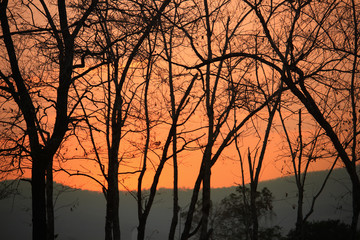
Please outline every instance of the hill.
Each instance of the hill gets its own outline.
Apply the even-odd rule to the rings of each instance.
[[[102,193],[73,189],[56,183],[55,202],[56,232],[60,240],[104,239],[105,200]],[[1,239],[15,240],[20,239],[31,239],[31,201],[30,186],[29,182],[19,181],[18,186],[19,194],[0,200],[0,232]],[[350,181],[344,169],[335,169],[316,205],[310,220],[318,220],[337,219],[349,223],[351,219],[351,208]],[[274,211],[276,215],[264,220],[262,224],[269,226],[280,225],[286,234],[294,226],[296,215],[296,189],[293,178],[290,176],[262,182],[258,188],[268,187],[273,194],[274,198]],[[172,191],[168,189],[160,189],[148,220],[147,233],[148,239],[167,239],[168,230],[170,225],[172,208],[171,204]],[[130,193],[122,192],[120,198],[120,212],[122,239],[135,239],[137,222],[136,202]],[[320,187],[327,172],[313,172],[308,175],[306,190],[305,211],[309,208],[312,198]],[[212,189],[212,199],[215,204],[235,190],[235,187]],[[185,211],[193,191],[184,189],[179,192],[181,210]]]

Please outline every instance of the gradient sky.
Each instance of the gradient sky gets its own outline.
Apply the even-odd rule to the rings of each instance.
[[[242,177],[240,171],[240,166],[236,152],[234,148],[230,146],[212,168],[212,187],[216,188],[232,186],[242,181]],[[291,174],[290,165],[287,158],[280,158],[279,155],[284,153],[280,151],[283,141],[278,132],[274,131],[271,135],[261,173],[260,180],[266,180],[281,177],[285,175]],[[179,188],[193,188],[198,172],[202,156],[201,151],[182,153],[179,158]],[[66,173],[54,171],[54,177],[55,181],[74,187],[91,190],[101,191],[100,185],[93,180],[82,176],[73,176],[69,177]],[[76,159],[60,164],[66,169],[72,169],[75,171],[80,170],[103,182],[102,178],[99,174],[99,169],[97,165],[87,160]],[[171,158],[166,165],[160,179],[159,188],[171,188],[173,183],[173,172]],[[132,174],[120,174],[120,189],[125,190],[124,186],[128,189],[132,190],[136,189],[138,173]],[[248,148],[253,152],[257,139],[250,135],[242,140],[242,155],[244,159]],[[137,158],[132,159],[129,164],[133,168],[127,168],[120,164],[119,172],[138,170],[141,165],[141,155]],[[332,164],[326,160],[318,161],[310,166],[311,171],[326,169]],[[152,177],[154,171],[149,164],[147,173],[144,180],[143,188],[150,188]],[[57,168],[59,164],[55,159],[54,167]],[[74,149],[67,153],[69,159],[71,155]],[[245,174],[245,182],[248,182],[248,174]],[[245,172],[247,169],[247,165],[245,165]],[[28,177],[29,173],[24,176]]]
[[[240,164],[234,150],[230,146],[212,168],[211,183],[213,188],[229,187],[241,183],[242,179],[240,169]],[[280,140],[278,135],[274,134],[270,139],[260,177],[260,181],[272,179],[289,175],[291,172],[289,160],[278,156],[282,153],[279,149]],[[179,160],[179,188],[193,188],[199,170],[202,154],[199,150],[195,152],[189,152],[182,154]],[[54,177],[55,181],[73,187],[95,191],[101,191],[100,185],[93,180],[83,176],[69,176],[62,172],[55,172]],[[173,171],[171,158],[165,166],[157,188],[172,188],[173,184]],[[139,173],[133,174],[119,175],[120,182],[119,186],[120,190],[136,190],[137,186],[137,180]],[[74,169],[85,166],[89,174],[96,177],[99,173],[98,168],[96,164],[89,164],[89,162],[82,160],[73,160],[63,165]],[[330,160],[321,160],[310,165],[310,171],[324,170],[331,166]],[[148,189],[152,181],[152,177],[154,172],[149,166],[148,171],[144,179],[144,189]],[[245,183],[249,181],[247,171],[247,165],[245,165]],[[125,167],[120,166],[119,172],[128,171]],[[249,146],[242,142],[244,153]],[[140,164],[138,159],[132,159],[136,164]],[[245,142],[251,143],[249,137]],[[103,178],[98,177],[99,181]]]

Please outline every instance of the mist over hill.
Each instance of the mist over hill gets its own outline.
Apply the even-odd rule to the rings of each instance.
[[[73,189],[56,183],[55,190],[55,233],[59,235],[57,239],[68,240],[96,239],[104,239],[105,214],[105,200],[102,193]],[[30,186],[29,182],[19,181],[18,186],[19,194],[0,200],[0,239],[14,240],[21,239],[31,239],[31,201]],[[318,220],[337,219],[349,223],[351,219],[351,197],[350,192],[351,186],[349,178],[344,169],[335,169],[332,174],[323,192],[318,199],[313,213],[309,220]],[[259,189],[266,187],[273,193],[274,199],[273,205],[275,215],[263,220],[262,225],[270,227],[276,225],[282,227],[284,234],[294,227],[296,216],[296,188],[293,177],[289,176],[268,181],[260,182]],[[172,208],[172,189],[160,189],[149,217],[147,228],[147,239],[167,239],[168,232],[171,220]],[[135,198],[129,192],[121,192],[120,201],[120,219],[122,239],[136,239],[137,214]],[[320,187],[327,173],[326,171],[308,173],[305,195],[305,215],[309,207],[313,197]],[[214,204],[235,191],[235,187],[212,189],[212,200]],[[182,189],[179,193],[179,203],[182,211],[186,211],[192,192],[191,190]]]

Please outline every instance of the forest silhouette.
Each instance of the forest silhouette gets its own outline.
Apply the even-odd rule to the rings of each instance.
[[[360,212],[359,141],[359,34],[360,4],[354,0],[174,0],[92,1],[0,0],[0,122],[0,180],[20,179],[31,184],[32,240],[56,239],[56,228],[54,179],[87,179],[98,185],[104,196],[105,218],[104,234],[106,240],[120,240],[122,223],[120,186],[135,198],[136,240],[146,239],[146,231],[158,194],[160,181],[165,181],[172,192],[171,205],[171,218],[166,239],[250,239],[279,238],[278,229],[263,229],[261,220],[272,208],[272,193],[259,187],[263,174],[277,167],[284,176],[292,176],[296,198],[294,206],[295,223],[291,238],[300,240],[310,238],[307,232],[324,227],[310,220],[335,168],[344,168],[350,183],[348,188],[351,198],[351,221],[345,226],[340,222],[329,221],[324,225],[350,233],[342,236],[352,240],[357,239]],[[236,229],[233,236],[227,236],[231,231],[221,231],[213,224],[215,207],[212,199],[213,173],[222,165],[232,164],[238,177],[238,195],[223,202],[228,208],[238,202],[234,209],[247,209],[237,214],[245,227]],[[314,169],[325,169],[326,173],[319,183],[319,188],[308,198],[308,174]],[[190,195],[187,200],[186,211],[179,206],[179,195],[182,180],[191,175],[193,181]],[[7,182],[3,182],[1,193],[12,194]],[[127,185],[126,179],[132,179],[134,186]],[[231,174],[223,170],[222,176]]]

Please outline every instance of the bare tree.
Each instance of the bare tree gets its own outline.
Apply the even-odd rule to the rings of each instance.
[[[143,71],[142,65],[138,68],[132,66],[135,61],[140,62],[153,55],[147,53],[143,44],[154,29],[160,17],[170,1],[168,0],[162,2],[148,5],[136,1],[131,3],[123,4],[117,1],[108,1],[100,4],[92,18],[92,27],[94,28],[95,36],[93,49],[86,49],[82,51],[89,51],[95,58],[99,58],[106,66],[105,74],[101,72],[98,77],[101,81],[96,89],[99,93],[81,102],[81,106],[85,116],[86,130],[89,134],[90,145],[93,150],[95,161],[105,182],[94,175],[84,172],[63,170],[72,175],[78,175],[90,177],[101,185],[106,199],[105,239],[120,239],[119,202],[119,174],[133,174],[140,171],[120,171],[121,164],[135,153],[125,149],[130,147],[124,138],[130,133],[134,134],[140,130],[135,127],[138,108],[134,102],[139,98],[141,87],[149,82],[148,77],[142,80],[135,77],[135,73]],[[85,144],[81,143],[83,149],[86,149]],[[106,153],[100,150],[106,148]],[[104,107],[99,111],[98,106]],[[104,141],[107,146],[102,146]]]
[[[268,141],[274,117],[278,106],[280,101],[280,97],[279,95],[275,101],[274,106],[269,106],[269,112],[268,123],[265,132],[259,156],[257,162],[256,160],[257,156],[252,157],[249,149],[248,152],[248,164],[250,176],[250,209],[252,221],[252,225],[250,229],[252,230],[250,235],[252,240],[257,240],[258,238],[259,225],[258,220],[258,212],[256,202],[258,187],[260,176],[261,171],[265,155],[266,148],[268,144]],[[244,174],[243,177],[244,179]]]
[[[67,7],[64,1],[59,1],[56,7],[57,17],[55,18],[52,12],[54,8],[50,8],[43,0],[37,5],[31,2],[27,5],[18,2],[19,6],[12,5],[6,0],[0,2],[0,16],[3,46],[5,58],[9,62],[0,70],[2,96],[12,100],[18,111],[18,118],[23,120],[18,126],[24,135],[19,135],[16,139],[24,139],[19,142],[13,142],[11,147],[7,147],[8,152],[20,151],[25,153],[31,160],[32,207],[33,223],[33,239],[54,239],[54,233],[52,227],[48,231],[46,222],[47,216],[45,188],[45,173],[51,171],[49,167],[62,142],[71,122],[71,109],[69,112],[69,90],[74,82],[73,71],[75,64],[75,40],[81,32],[87,18],[97,4],[96,0],[89,3],[85,12],[77,17],[69,17]],[[52,42],[57,49],[49,52],[51,59],[47,59],[42,70],[53,67],[59,75],[51,81],[50,77],[54,77],[49,74],[47,79],[38,77],[41,73],[27,75],[21,52],[21,44],[16,36],[26,36],[35,46]],[[45,89],[36,86],[32,81],[38,81],[39,85],[48,86],[54,89],[55,97],[46,96]],[[36,14],[42,19],[38,22],[31,14]],[[50,40],[46,43],[36,41],[41,38]],[[48,122],[49,114],[51,108],[52,114],[52,120]],[[47,179],[48,183],[52,184],[51,179]],[[30,24],[22,24],[28,20]],[[23,13],[28,9],[33,11]],[[35,62],[35,57],[29,60]],[[21,25],[23,29],[16,29]],[[29,18],[25,19],[26,13]],[[43,99],[38,101],[39,97]]]
[[[310,129],[306,127],[309,130],[303,130],[303,124],[307,122],[304,120],[300,109],[298,113],[298,134],[295,141],[291,139],[282,112],[279,107],[279,115],[284,132],[286,141],[288,145],[288,150],[289,154],[285,156],[291,158],[291,163],[290,172],[294,174],[295,181],[297,189],[297,212],[295,232],[296,239],[303,239],[304,236],[303,227],[307,220],[314,211],[315,204],[317,199],[321,194],[330,176],[332,171],[336,165],[338,157],[334,157],[334,152],[319,146],[326,145],[326,140],[321,128],[317,127]],[[324,161],[329,159],[333,161],[329,170],[320,187],[312,198],[311,204],[307,213],[305,212],[304,205],[306,180],[310,165],[315,164],[319,160]],[[291,115],[286,119],[290,120]]]
[[[162,17],[158,32],[153,34],[149,41],[148,49],[152,52],[147,60],[146,82],[143,101],[144,109],[144,116],[146,127],[146,133],[142,167],[138,180],[138,189],[137,193],[139,226],[138,227],[138,239],[144,239],[147,220],[156,196],[158,183],[166,163],[171,159],[173,160],[173,170],[174,174],[173,187],[173,215],[169,235],[169,239],[174,239],[179,212],[178,199],[178,176],[177,157],[179,153],[185,150],[188,145],[198,139],[186,139],[186,134],[178,130],[179,126],[185,126],[201,102],[192,97],[192,93],[195,83],[199,79],[197,74],[192,76],[188,74],[177,76],[173,67],[173,52],[176,41],[182,41],[175,36],[174,32],[173,21],[175,22],[179,19],[177,7],[175,3],[167,15]],[[154,172],[149,193],[147,197],[144,196],[142,188],[145,174],[149,174],[148,167],[149,162],[153,164]],[[153,129],[164,125],[168,127],[162,130],[165,134],[163,140],[151,141]],[[159,83],[164,92],[160,98],[165,104],[158,103],[149,100],[150,96],[154,96],[159,95],[159,90],[152,94],[150,89],[157,89]],[[154,111],[158,105],[163,112],[161,120]],[[156,56],[155,51],[161,52],[164,61],[155,61]],[[151,153],[154,153],[158,159],[158,163],[151,157]],[[159,71],[159,78],[153,77],[155,70]],[[160,44],[156,42],[159,37],[163,40]],[[170,23],[164,19],[171,18]],[[190,104],[190,99],[196,100]],[[192,130],[186,130],[188,134]]]
[[[356,169],[357,155],[355,140],[357,136],[358,121],[355,115],[356,104],[355,97],[346,98],[345,95],[337,96],[340,92],[345,93],[339,89],[348,89],[350,96],[357,91],[357,87],[351,79],[355,79],[358,64],[353,61],[357,59],[357,48],[358,38],[353,35],[350,38],[339,33],[338,28],[343,29],[344,22],[351,23],[347,26],[357,26],[357,3],[349,1],[331,1],[327,2],[317,1],[287,1],[283,2],[263,1],[257,2],[244,0],[252,9],[257,22],[261,29],[265,43],[276,57],[269,58],[266,52],[258,52],[262,55],[251,56],[263,62],[268,61],[268,65],[276,70],[281,78],[292,93],[303,105],[309,113],[322,128],[331,141],[347,171],[351,179],[352,184],[353,208],[353,215],[352,226],[354,239],[359,214],[360,182]],[[343,135],[338,116],[343,114],[333,110],[333,105],[341,102],[341,113],[345,106],[349,107],[352,118],[351,146],[346,144],[347,140]],[[332,105],[328,102],[324,103],[323,96],[327,96],[329,91],[336,99]],[[351,17],[342,17],[346,10],[351,13]],[[357,30],[351,29],[349,33],[356,34]],[[353,67],[348,72],[347,62]],[[347,147],[351,148],[351,154],[347,152]],[[351,44],[344,43],[351,39]],[[280,22],[280,26],[273,25]]]
[[[200,17],[203,25],[199,24],[196,30],[200,36],[192,35],[184,27],[183,30],[188,38],[193,51],[201,62],[190,67],[199,70],[202,81],[202,89],[204,93],[204,113],[207,117],[206,126],[206,138],[202,144],[203,148],[202,162],[198,176],[196,180],[181,239],[187,239],[200,230],[200,239],[210,239],[212,230],[208,228],[209,222],[209,214],[211,206],[211,198],[210,194],[211,188],[211,169],[218,159],[226,147],[230,145],[235,139],[244,125],[248,121],[271,102],[280,95],[283,89],[277,88],[271,93],[265,97],[260,97],[262,94],[257,95],[256,88],[256,84],[248,85],[246,74],[256,72],[254,62],[241,59],[237,61],[227,61],[226,56],[230,55],[233,50],[231,42],[237,38],[243,23],[245,23],[250,12],[240,4],[236,7],[242,9],[234,19],[230,19],[229,13],[225,9],[232,6],[229,2],[225,1],[213,2],[203,1],[202,4],[196,2]],[[199,225],[192,230],[192,221],[200,191],[201,184],[202,186],[202,216]],[[233,112],[237,115],[243,114],[244,118],[240,121],[233,121],[230,117]],[[205,39],[201,42],[197,43],[194,39]],[[231,20],[237,21],[235,25]],[[195,46],[202,46],[198,48]]]

